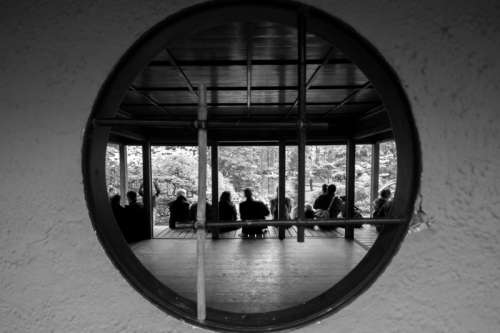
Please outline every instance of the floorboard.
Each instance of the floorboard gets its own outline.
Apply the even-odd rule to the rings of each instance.
[[[206,241],[207,306],[233,312],[257,313],[282,309],[302,303],[322,293],[344,277],[362,258],[366,253],[366,247],[359,241],[352,242],[343,239],[341,232],[325,232],[309,229],[312,234],[316,233],[321,236],[309,236],[303,244],[288,236],[284,241],[277,240],[277,231],[273,230],[267,233],[265,239],[242,239],[238,238],[239,230],[227,233],[227,237],[216,241]],[[196,300],[196,243],[193,231],[186,230],[181,231],[188,237],[181,239],[168,238],[147,240],[132,245],[132,249],[141,262],[161,281],[184,297],[192,300]],[[296,230],[290,229],[290,233],[296,238]]]

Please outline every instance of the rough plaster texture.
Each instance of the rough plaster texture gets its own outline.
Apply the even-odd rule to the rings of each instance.
[[[0,55],[0,153],[0,210],[0,330],[7,332],[133,332],[189,332],[195,329],[164,314],[132,289],[107,258],[92,229],[83,195],[80,152],[84,125],[99,88],[120,56],[145,31],[162,18],[196,1],[151,0],[147,1],[58,1],[3,1],[0,13],[2,51]],[[500,332],[500,156],[500,113],[498,109],[500,90],[500,4],[496,1],[412,1],[312,0],[306,2],[323,9],[348,23],[374,44],[394,68],[409,96],[420,135],[423,158],[422,193],[424,210],[433,223],[429,229],[409,235],[387,271],[365,294],[334,316],[298,331],[310,332]]]

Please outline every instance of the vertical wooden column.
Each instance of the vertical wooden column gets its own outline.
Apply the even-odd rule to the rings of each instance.
[[[373,214],[373,202],[378,198],[379,184],[379,162],[380,150],[380,146],[378,142],[372,144],[371,167],[371,184],[370,207],[370,213]]]
[[[355,152],[356,146],[353,140],[349,139],[347,143],[347,175],[346,198],[346,214],[345,218],[348,219],[352,218],[354,214],[355,188]],[[345,231],[345,238],[349,240],[354,240],[354,228],[351,226],[346,226]]]
[[[279,179],[278,190],[278,204],[279,220],[285,220],[286,212],[285,200],[286,196],[286,146],[284,140],[280,140],[279,145],[278,159],[279,167],[279,176],[278,181]],[[285,226],[278,226],[278,236],[280,240],[285,239]]]
[[[212,194],[212,209],[214,222],[219,221],[219,210],[218,199],[219,195],[218,190],[218,146],[216,142],[214,142],[211,147],[211,172]],[[211,233],[212,231],[212,239],[219,239],[219,228],[212,228]]]
[[[151,155],[151,145],[149,141],[146,141],[142,146],[143,173],[143,203],[146,216],[147,225],[144,226],[144,238],[152,238],[153,234],[153,218],[152,195],[152,178]]]
[[[128,192],[128,173],[127,150],[127,146],[123,144],[119,144],[119,155],[120,177],[120,186],[121,204],[124,205],[127,203],[126,193]]]
[[[298,15],[298,66],[297,70],[298,74],[298,139],[298,208],[298,222],[301,222],[305,220],[305,213],[304,209],[305,201],[305,158],[306,136],[306,130],[305,126],[306,118],[306,17],[304,12],[300,11]],[[304,226],[299,226],[297,233],[297,242],[304,242]]]
[[[206,217],[206,206],[207,160],[207,137],[206,122],[207,118],[206,95],[206,89],[203,84],[199,84],[198,89],[199,96],[198,117],[198,192],[197,215],[197,288],[197,317],[200,322],[206,320],[206,302],[205,279],[205,271],[204,262],[206,229],[205,231]]]

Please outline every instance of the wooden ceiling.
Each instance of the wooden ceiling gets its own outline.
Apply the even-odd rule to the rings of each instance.
[[[121,112],[131,119],[180,119],[195,120],[198,100],[196,93],[197,84],[202,83],[207,87],[208,120],[263,121],[295,121],[297,114],[297,29],[268,22],[251,23],[239,22],[222,25],[193,35],[186,34],[169,43],[134,80],[121,105]],[[345,130],[340,135],[348,135],[345,124],[351,130],[356,130],[356,124],[377,112],[377,122],[385,122],[386,128],[389,123],[385,112],[381,112],[382,100],[361,70],[332,45],[315,35],[307,34],[306,41],[307,83],[306,102],[307,120],[311,122],[329,122],[334,127]],[[154,136],[169,138],[161,130],[150,129],[146,132]]]

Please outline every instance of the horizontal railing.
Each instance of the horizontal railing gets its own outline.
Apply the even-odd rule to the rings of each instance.
[[[382,225],[399,224],[407,222],[407,219],[324,219],[320,220],[301,220],[303,221],[295,220],[251,220],[227,222],[228,221],[220,222],[221,221],[214,222],[208,221],[205,227],[213,228],[232,227],[239,226],[237,227],[251,226],[262,227],[271,226],[278,227],[305,226],[303,227],[316,225],[319,226],[349,226],[363,224]],[[199,227],[198,226],[195,222],[195,227]]]

